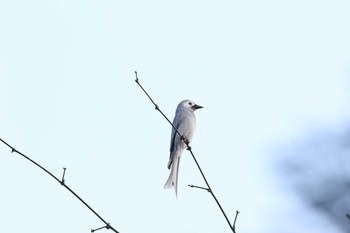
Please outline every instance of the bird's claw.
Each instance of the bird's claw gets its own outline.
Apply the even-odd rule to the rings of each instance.
[[[189,145],[189,140],[186,138],[182,136],[181,140],[187,145]]]

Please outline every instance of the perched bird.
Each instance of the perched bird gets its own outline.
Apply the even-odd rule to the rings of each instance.
[[[170,156],[169,161],[167,167],[171,169],[170,174],[166,183],[164,186],[165,189],[174,187],[177,196],[178,173],[179,169],[180,157],[183,151],[186,147],[184,140],[189,143],[193,136],[196,126],[196,119],[194,113],[196,109],[204,108],[202,106],[196,105],[193,101],[189,100],[184,100],[178,104],[173,122],[174,127],[176,128],[178,132],[182,135],[183,139],[181,137],[174,128],[172,128],[170,146]]]

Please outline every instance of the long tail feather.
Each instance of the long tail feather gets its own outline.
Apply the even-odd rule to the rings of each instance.
[[[180,156],[175,156],[171,165],[171,170],[168,178],[164,186],[164,189],[168,189],[174,187],[176,195],[177,197],[177,189],[178,179],[178,175],[180,160]]]

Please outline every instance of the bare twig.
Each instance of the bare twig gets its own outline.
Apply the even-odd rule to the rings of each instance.
[[[64,177],[65,179],[65,175],[66,169],[67,168],[63,167],[63,174],[61,182],[61,184],[64,184],[65,180]]]
[[[221,211],[227,222],[231,230],[235,233],[235,229],[234,229],[233,225],[231,225],[230,221],[227,216],[221,205],[216,197],[207,180],[197,160],[192,151],[191,147],[188,146],[188,150],[189,150],[203,178],[208,188],[209,193],[211,194]]]
[[[188,186],[201,189],[203,189],[209,192],[212,196],[220,209],[226,220],[232,232],[235,233],[235,221],[233,225],[232,225],[229,220],[221,205],[216,197],[207,180],[196,158],[193,153],[188,141],[183,137],[172,123],[165,115],[160,109],[159,107],[150,96],[140,83],[138,78],[137,76],[137,72],[135,71],[136,78],[135,81],[147,96],[153,104],[155,107],[155,109],[159,111],[162,115],[168,122],[185,143],[187,147],[187,150],[190,151],[191,155],[197,166],[207,186],[207,188],[202,187],[198,186],[190,185]],[[236,213],[236,217],[237,219],[237,215]]]
[[[209,188],[201,187],[202,186],[191,185],[187,185],[192,188],[202,189],[207,191],[210,192]]]
[[[176,132],[187,145],[188,147],[188,143],[184,138],[179,132],[177,129],[172,123],[160,109],[159,107],[153,100],[142,86],[139,82],[138,76],[137,75],[137,71],[135,71],[136,78],[135,81],[147,96],[153,104],[155,106],[155,110],[158,110],[161,114],[168,122],[173,128]]]
[[[44,171],[59,183],[63,186],[69,191],[78,199],[106,225],[106,226],[102,228],[110,229],[116,233],[120,233],[115,229],[108,223],[93,209],[78,195],[69,187],[65,184],[65,174],[66,168],[62,168],[64,169],[62,180],[60,180],[50,172],[39,164],[27,156],[17,150],[9,144],[2,139],[0,137],[0,141],[2,142],[10,148],[11,148],[11,153],[15,152],[28,160],[32,163],[34,164]]]
[[[108,222],[107,225],[102,227],[100,227],[96,229],[91,229],[91,231],[92,233],[99,230],[106,228],[106,229],[110,229],[110,225]]]
[[[235,230],[235,226],[236,222],[239,212],[237,209],[236,213],[233,225],[233,231],[236,232]]]

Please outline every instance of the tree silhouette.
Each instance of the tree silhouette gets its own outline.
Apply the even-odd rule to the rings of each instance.
[[[350,201],[350,127],[342,132],[331,132],[327,131],[315,132],[304,141],[284,148],[284,151],[289,151],[282,162],[282,167],[284,172],[293,184],[296,190],[309,206],[336,224],[339,228],[345,232],[350,232]]]

